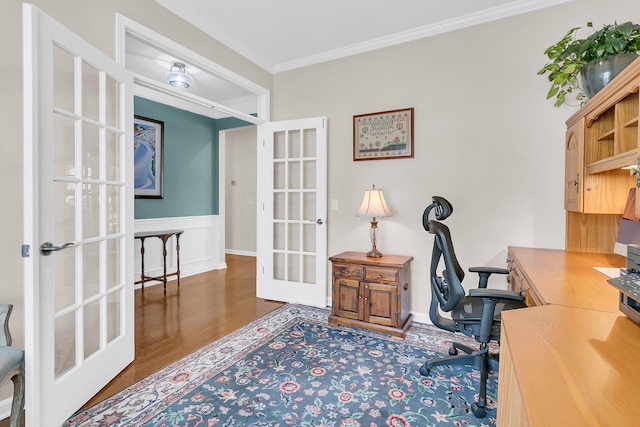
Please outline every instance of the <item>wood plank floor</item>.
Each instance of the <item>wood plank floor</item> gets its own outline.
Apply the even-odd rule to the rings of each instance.
[[[256,269],[254,257],[227,255],[226,260],[228,266],[227,270],[216,270],[182,279],[179,289],[175,281],[168,283],[166,295],[161,285],[147,287],[143,290],[135,290],[135,335],[136,359],[84,406],[90,406],[120,391],[139,380],[266,314],[279,307],[282,303],[259,299],[255,297]],[[0,421],[0,427],[9,427],[9,420]]]

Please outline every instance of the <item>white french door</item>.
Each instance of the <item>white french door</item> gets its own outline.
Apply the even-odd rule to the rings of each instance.
[[[59,426],[134,359],[133,313],[133,141],[133,77],[119,65],[35,7],[25,4],[23,8],[24,24],[25,116],[24,174],[25,190],[25,246],[30,247],[30,254],[25,252],[25,339],[27,377],[26,421],[28,426]]]
[[[327,305],[327,180],[327,118],[314,118],[265,123],[258,126],[258,216],[257,249],[257,297],[322,307]]]

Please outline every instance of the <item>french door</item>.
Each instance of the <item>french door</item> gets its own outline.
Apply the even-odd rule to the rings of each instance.
[[[127,365],[134,359],[133,310],[133,141],[133,78],[122,67],[32,5],[23,6],[24,25],[25,117],[24,171],[25,213],[25,339],[27,379],[26,421],[28,426],[59,426]]]
[[[257,246],[257,297],[322,307],[327,305],[327,209],[327,118],[321,117],[266,123],[258,126],[258,219]]]

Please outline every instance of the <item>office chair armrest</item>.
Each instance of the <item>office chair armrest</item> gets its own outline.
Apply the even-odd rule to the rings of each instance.
[[[508,269],[493,267],[470,267],[469,270],[471,272],[478,273],[480,279],[478,287],[481,288],[486,288],[488,283],[488,279],[491,274],[502,274],[504,275],[509,273]]]
[[[512,291],[496,289],[490,289],[479,288],[475,289],[470,289],[468,295],[470,297],[490,298],[501,299],[505,299],[517,301],[524,301],[524,297],[518,293]]]

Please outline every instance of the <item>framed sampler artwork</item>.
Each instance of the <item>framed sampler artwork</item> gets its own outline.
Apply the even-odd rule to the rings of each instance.
[[[164,122],[136,115],[134,119],[134,190],[135,198],[163,198],[163,152]]]
[[[414,108],[387,111],[353,116],[353,161],[404,158],[414,158],[413,119]]]

